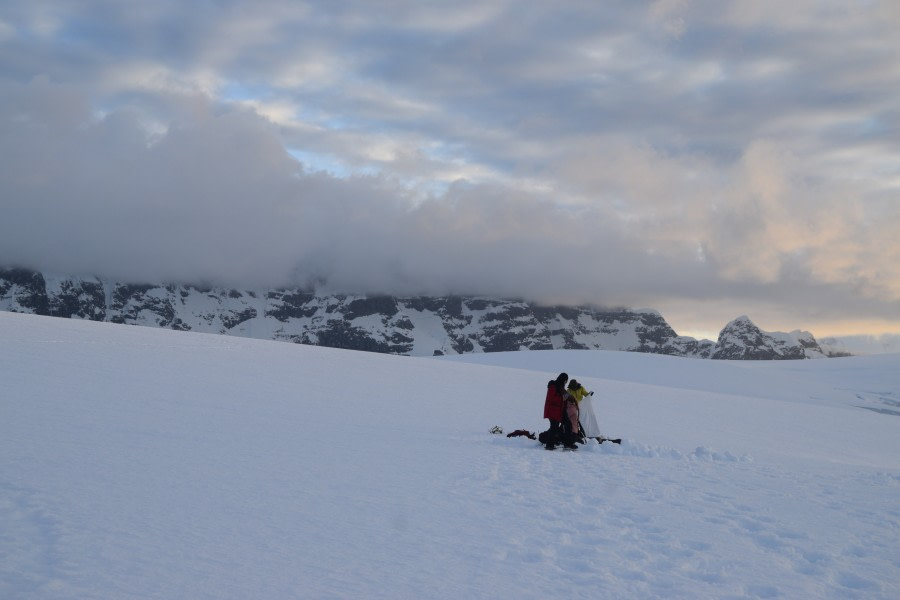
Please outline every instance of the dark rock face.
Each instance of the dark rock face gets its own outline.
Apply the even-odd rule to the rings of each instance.
[[[786,360],[825,357],[824,353],[811,334],[807,332],[795,331],[791,333],[763,332],[747,316],[742,316],[729,323],[720,333],[719,338],[711,357],[715,359],[742,360]]]
[[[66,280],[60,281],[58,290],[55,294],[48,291],[47,296],[50,315],[66,318],[76,318],[88,320],[102,321],[106,320],[106,303],[104,285],[98,280],[83,279],[85,280]]]
[[[11,305],[21,307],[21,312],[29,312],[42,315],[51,315],[46,290],[46,284],[41,273],[34,272],[21,269],[0,270],[0,298],[8,298]]]
[[[95,278],[57,277],[20,269],[0,270],[0,310],[278,340],[356,350],[419,356],[523,350],[588,349],[631,351],[703,358],[783,358],[816,351],[813,337],[803,338],[810,347],[792,351],[783,343],[775,353],[765,335],[746,327],[739,332],[736,325],[719,343],[678,336],[660,314],[652,311],[602,310],[586,307],[546,307],[520,301],[453,296],[408,298],[385,296],[316,295],[299,289],[247,291],[178,285],[140,285],[105,282]]]

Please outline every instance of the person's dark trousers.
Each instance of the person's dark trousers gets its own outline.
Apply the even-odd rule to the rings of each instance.
[[[550,420],[549,437],[545,447],[550,448],[555,447],[558,443],[562,442],[563,433],[562,424],[558,421]]]

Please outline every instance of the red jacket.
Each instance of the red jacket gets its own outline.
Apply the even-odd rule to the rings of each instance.
[[[548,386],[544,409],[544,417],[552,421],[562,421],[564,413],[564,398],[556,381],[549,381]]]

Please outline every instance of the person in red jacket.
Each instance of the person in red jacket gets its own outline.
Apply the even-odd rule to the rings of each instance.
[[[561,373],[556,379],[548,382],[544,410],[544,417],[550,421],[550,427],[547,433],[547,440],[545,446],[548,450],[555,449],[557,443],[562,442],[565,447],[571,449],[577,448],[572,439],[570,434],[565,431],[563,427],[566,399],[568,395],[566,391],[566,384],[569,376],[565,373]]]

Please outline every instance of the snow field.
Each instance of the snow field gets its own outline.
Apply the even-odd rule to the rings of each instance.
[[[237,338],[0,313],[0,524],[0,598],[492,598],[496,597],[645,598],[897,598],[900,589],[900,418],[887,412],[900,389],[900,356],[744,365],[611,352],[532,352],[433,359],[388,356]],[[603,430],[624,443],[584,446],[576,452],[546,452],[535,441],[487,433],[492,425],[539,432],[546,381],[563,369],[595,391],[594,404]]]

